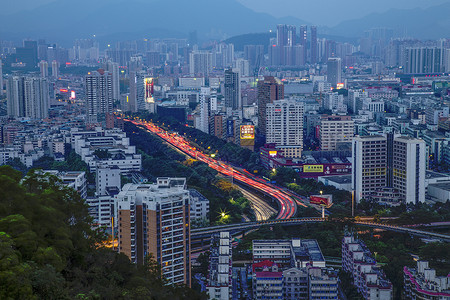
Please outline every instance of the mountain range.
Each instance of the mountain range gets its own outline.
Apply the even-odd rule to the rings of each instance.
[[[44,38],[70,43],[76,38],[85,38],[96,35],[106,42],[147,37],[186,37],[189,31],[197,30],[200,38],[221,40],[236,35],[255,32],[268,32],[280,23],[299,25],[308,23],[294,17],[278,18],[268,14],[253,11],[235,0],[196,0],[192,1],[174,0],[60,0],[34,8],[0,16],[0,39]],[[332,28],[319,27],[319,31],[336,36],[353,37],[361,37],[369,28],[386,27],[405,32],[410,36],[420,38],[437,38],[450,36],[450,2],[423,9],[393,9],[383,13],[375,13],[356,19],[343,22]]]

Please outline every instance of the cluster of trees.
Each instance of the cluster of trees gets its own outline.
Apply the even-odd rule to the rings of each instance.
[[[142,157],[142,174],[153,181],[158,177],[182,177],[187,178],[187,183],[189,187],[197,190],[210,200],[210,224],[220,224],[238,222],[242,221],[242,213],[252,217],[249,201],[243,197],[242,193],[224,180],[217,177],[217,172],[202,162],[189,158],[165,144],[160,139],[130,123],[125,123],[125,130],[130,140],[131,144],[135,145]],[[225,212],[226,218],[222,217],[221,212]]]
[[[144,266],[133,265],[126,256],[104,247],[105,236],[99,231],[93,230],[87,206],[76,191],[66,187],[55,177],[30,172],[22,181],[22,174],[9,166],[0,166],[0,252],[0,299],[202,299],[206,297],[184,286],[175,287],[167,285],[161,274],[160,267],[150,257]]]

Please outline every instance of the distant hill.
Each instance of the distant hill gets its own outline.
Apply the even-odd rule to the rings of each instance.
[[[450,1],[443,4],[423,9],[393,9],[383,13],[376,13],[357,19],[343,22],[329,30],[330,34],[339,35],[349,37],[358,37],[363,36],[363,32],[372,28],[382,27],[391,28],[398,32],[406,32],[407,36],[426,39],[450,38]]]
[[[133,36],[137,33],[143,37],[159,37],[150,33],[164,33],[174,37],[183,33],[185,37],[189,31],[197,30],[201,38],[223,39],[235,35],[251,32],[262,32],[274,29],[277,24],[287,19],[278,19],[270,15],[256,12],[247,8],[235,0],[197,0],[193,1],[177,0],[156,0],[152,1],[132,0],[80,0],[76,1],[68,0],[60,0],[31,10],[0,17],[0,35],[5,36],[23,36],[35,38],[62,39],[69,39],[93,36],[116,36],[118,32],[123,36]],[[306,22],[290,17],[289,21],[298,25]]]

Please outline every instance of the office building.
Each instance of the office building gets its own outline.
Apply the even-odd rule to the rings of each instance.
[[[53,61],[52,62],[52,77],[54,78],[58,78],[59,76],[59,62],[55,60]]]
[[[424,140],[398,135],[388,134],[384,136],[377,135],[371,136],[358,136],[353,139],[352,154],[353,152],[352,173],[352,186],[355,192],[355,201],[358,202],[362,199],[369,199],[374,198],[379,202],[386,205],[399,205],[396,199],[408,204],[424,203],[425,199],[425,182],[426,160],[427,154]],[[387,197],[381,197],[384,192]],[[400,197],[392,197],[397,194]]]
[[[100,69],[97,71],[89,72],[85,79],[86,112],[87,120],[86,120],[88,124],[94,124],[106,118],[106,113],[113,113],[112,81],[112,74],[102,69]]]
[[[303,126],[304,104],[303,102],[296,100],[280,100],[267,104],[266,113],[266,143],[275,143],[277,148],[284,151],[284,156],[290,158],[300,158],[303,147]]]
[[[354,122],[350,116],[322,115],[320,122],[320,126],[319,135],[320,147],[322,151],[332,151],[337,150],[337,145],[344,143],[351,143],[354,135]]]
[[[342,242],[342,267],[344,271],[348,272],[352,275],[355,287],[357,288],[358,292],[362,294],[363,298],[369,300],[389,300],[393,299],[393,287],[391,282],[386,277],[382,269],[378,266],[376,261],[372,254],[363,241],[356,238],[352,233],[346,232]]]
[[[240,75],[238,69],[227,69],[225,72],[225,80],[224,84],[225,92],[225,107],[227,112],[233,110],[242,110],[242,103],[240,85]]]
[[[336,88],[338,83],[342,83],[342,71],[341,58],[335,57],[330,57],[329,59],[328,57],[327,70],[327,81],[331,84],[333,88]]]
[[[49,101],[49,87],[47,79],[43,78],[15,76],[10,76],[7,80],[7,108],[8,116],[15,117],[26,117],[34,119],[43,119],[48,117]]]
[[[49,76],[48,69],[49,68],[48,63],[48,62],[43,60],[39,62],[40,74],[41,77],[46,78]]]
[[[172,284],[185,284],[190,286],[191,271],[190,260],[190,235],[189,192],[186,188],[186,178],[157,178],[157,182],[153,184],[126,184],[117,196],[116,218],[118,226],[118,232],[119,252],[126,254],[133,263],[142,264],[150,254],[161,265],[163,276]]]
[[[231,236],[229,232],[221,232],[218,234],[213,235],[211,239],[209,272],[208,281],[206,287],[209,299],[222,300],[231,300],[233,295],[232,266],[232,251]]]
[[[261,134],[266,135],[266,110],[267,104],[273,103],[275,100],[279,100],[284,99],[284,87],[282,83],[279,79],[270,76],[266,76],[263,80],[258,81],[258,90],[257,94],[258,100],[258,124],[259,130]]]
[[[200,91],[200,98],[199,96],[200,104],[200,115],[198,119],[196,121],[195,128],[196,128],[206,133],[209,133],[209,125],[210,107],[210,103],[211,89],[208,87],[202,87]]]
[[[450,276],[436,276],[436,270],[429,268],[429,264],[428,261],[417,260],[417,268],[404,267],[403,271],[404,277],[404,295],[405,299],[419,299],[442,300],[450,300]]]

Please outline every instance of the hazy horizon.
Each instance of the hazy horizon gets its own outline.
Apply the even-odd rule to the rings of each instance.
[[[426,1],[418,0],[398,0],[394,1],[386,0],[381,0],[374,2],[370,1],[352,0],[343,0],[339,1],[331,0],[318,0],[314,1],[298,0],[280,0],[275,3],[271,0],[236,0],[241,4],[257,12],[266,13],[278,18],[283,17],[295,17],[314,24],[326,26],[334,26],[343,21],[355,19],[374,13],[384,12],[393,9],[403,9],[424,8],[448,2],[448,0],[430,0]],[[40,6],[61,0],[17,0],[13,1],[7,0],[0,0],[0,5],[2,8],[1,14],[6,15],[26,10],[31,10]],[[143,2],[150,2],[158,0],[136,0]]]

